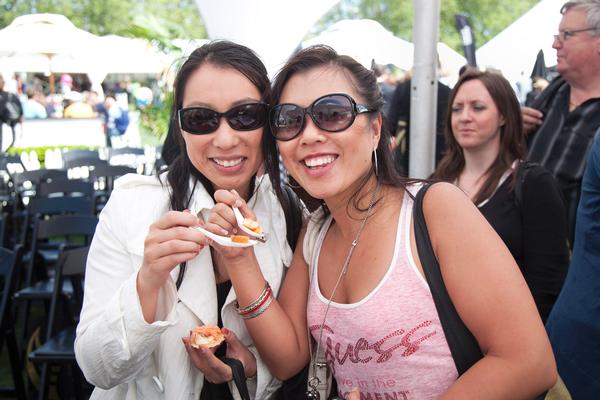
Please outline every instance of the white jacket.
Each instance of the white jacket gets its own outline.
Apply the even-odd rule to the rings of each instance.
[[[178,292],[174,283],[180,267],[175,268],[159,294],[156,321],[150,325],[144,321],[136,289],[136,276],[143,260],[144,241],[150,225],[169,210],[168,190],[154,177],[129,174],[119,179],[107,204],[100,215],[100,220],[90,250],[87,262],[84,298],[75,344],[76,358],[87,380],[96,386],[91,399],[198,399],[203,383],[203,376],[190,360],[181,339],[195,326],[203,324],[217,324],[217,294],[210,250],[206,248],[195,258],[188,261],[184,279]],[[268,236],[268,243],[255,245],[254,250],[264,275],[275,292],[279,291],[285,268],[291,263],[292,251],[286,240],[286,227],[284,215],[272,189],[268,176],[257,178],[257,192],[249,203]],[[257,358],[257,378],[247,381],[251,396],[256,399],[267,399],[280,384],[271,374],[257,353],[243,321],[235,311],[235,292],[231,290],[221,311],[224,326],[232,330],[244,344],[248,346]],[[190,206],[191,211],[210,210],[215,202],[198,182]],[[239,398],[238,390],[232,389],[234,396]]]

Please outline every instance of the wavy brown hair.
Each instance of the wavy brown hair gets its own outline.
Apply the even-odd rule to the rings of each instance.
[[[495,160],[485,173],[486,179],[474,199],[474,203],[478,204],[491,196],[496,188],[501,177],[516,159],[523,159],[526,153],[526,147],[524,135],[522,117],[519,102],[509,82],[500,74],[493,72],[468,69],[460,78],[450,94],[446,123],[445,136],[448,148],[447,152],[440,162],[432,177],[436,179],[453,182],[458,178],[465,166],[463,150],[455,139],[451,124],[453,104],[457,93],[464,83],[478,79],[484,86],[490,95],[496,106],[500,115],[504,118],[504,125],[500,127],[500,148]],[[514,189],[514,179],[512,180],[510,188]]]

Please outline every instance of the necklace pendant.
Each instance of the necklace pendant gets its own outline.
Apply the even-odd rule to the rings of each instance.
[[[320,395],[318,391],[314,388],[311,388],[307,390],[305,394],[305,399],[308,400],[320,400]]]

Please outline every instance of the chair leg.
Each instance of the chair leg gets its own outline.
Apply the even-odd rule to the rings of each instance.
[[[78,400],[84,400],[85,398],[83,391],[82,380],[82,374],[77,364],[71,364],[70,366],[71,374],[73,378],[74,382],[74,386],[75,398]]]
[[[14,329],[11,328],[8,332],[5,333],[9,358],[11,366],[15,390],[15,392],[17,399],[21,400],[21,399],[25,400],[27,396],[22,374],[23,369],[15,335]]]
[[[47,396],[48,384],[47,382],[48,378],[48,373],[49,367],[47,363],[42,363],[42,367],[41,368],[39,384],[38,393],[38,400],[46,400]]]

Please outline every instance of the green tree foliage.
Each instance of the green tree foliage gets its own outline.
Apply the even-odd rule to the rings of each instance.
[[[458,51],[462,51],[460,37],[455,26],[454,15],[459,12],[468,15],[474,32],[476,44],[478,48],[505,28],[540,1],[538,0],[440,0],[440,40]],[[317,30],[323,30],[331,23],[344,18],[367,18],[376,20],[399,37],[412,41],[413,10],[413,0],[343,0],[317,23]]]
[[[7,26],[17,16],[33,13],[52,13],[63,14],[73,22],[77,27],[99,35],[114,34],[126,36],[135,36],[136,28],[138,19],[145,30],[150,25],[156,30],[164,32],[169,38],[181,37],[192,38],[204,38],[206,34],[198,9],[194,0],[76,0],[0,0],[0,28]],[[147,17],[153,20],[152,24],[146,23],[142,17]]]

